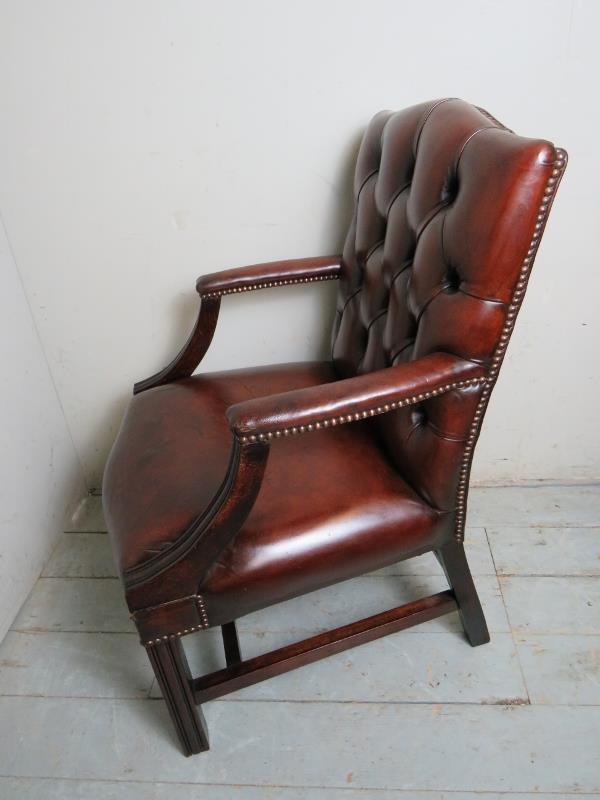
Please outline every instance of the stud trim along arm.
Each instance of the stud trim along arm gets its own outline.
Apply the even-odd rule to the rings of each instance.
[[[486,371],[483,366],[447,353],[435,353],[418,360],[335,382],[254,399],[233,405],[227,411],[227,418],[230,426],[242,444],[288,436],[334,426],[389,412],[401,407],[414,404],[454,389],[486,384]]]
[[[218,320],[221,296],[230,294],[285,285],[337,279],[341,268],[342,255],[332,255],[270,262],[235,268],[201,276],[196,283],[196,288],[202,299],[196,323],[187,341],[174,359],[165,368],[134,385],[134,395],[176,380],[191,376],[204,357],[212,341]]]
[[[197,292],[204,298],[215,298],[229,294],[293,284],[336,279],[341,267],[341,255],[327,256],[269,262],[216,272],[199,277],[196,284]]]

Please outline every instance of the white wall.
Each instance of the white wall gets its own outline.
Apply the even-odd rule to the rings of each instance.
[[[362,129],[375,111],[453,94],[482,105],[521,134],[547,137],[568,148],[571,160],[536,266],[535,275],[487,421],[473,476],[483,482],[529,479],[586,480],[600,477],[596,400],[600,386],[597,349],[600,272],[597,265],[600,167],[597,155],[598,107],[589,80],[600,73],[598,35],[600,4],[591,0],[529,0],[400,2],[396,0],[330,0],[227,2],[127,0],[0,0],[0,93],[4,115],[0,129],[0,203],[64,408],[91,487],[99,486],[103,463],[132,382],[163,366],[183,337],[195,313],[194,278],[201,272],[262,260],[338,251],[349,216],[349,171]],[[317,355],[327,335],[321,322],[332,296],[321,286],[259,293],[225,301],[217,336],[204,366],[210,369]]]
[[[85,492],[82,473],[48,369],[4,230],[0,219],[0,362],[2,366],[0,381],[0,641],[38,576],[64,524],[66,513]]]

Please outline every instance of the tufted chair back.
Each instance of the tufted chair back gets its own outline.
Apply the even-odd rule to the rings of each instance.
[[[488,385],[457,390],[373,420],[394,463],[417,492],[438,510],[455,511],[459,532],[464,521],[464,495],[474,443],[515,319],[564,158],[549,142],[518,137],[482,110],[454,98],[414,106],[399,113],[381,112],[371,121],[360,148],[355,177],[355,213],[345,244],[333,336],[333,361],[340,378],[377,370],[442,350],[487,366],[490,378]]]

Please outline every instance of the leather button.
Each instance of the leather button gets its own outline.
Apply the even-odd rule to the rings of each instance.
[[[462,282],[461,278],[456,268],[449,266],[446,272],[444,283],[444,291],[448,294],[456,293],[459,289]]]
[[[441,202],[447,205],[454,201],[458,193],[458,179],[456,175],[451,175],[442,187]]]

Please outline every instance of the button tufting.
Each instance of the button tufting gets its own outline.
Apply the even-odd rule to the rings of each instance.
[[[444,283],[444,291],[448,294],[456,293],[459,289],[462,281],[456,267],[448,266],[445,276]]]
[[[448,205],[453,202],[457,195],[459,186],[458,181],[458,176],[455,174],[449,176],[442,188],[441,196],[440,200],[444,205]]]
[[[517,137],[480,110],[455,100],[424,104],[419,110],[377,117],[367,132],[361,150],[355,183],[355,216],[344,247],[345,264],[333,340],[333,361],[341,377],[348,377],[419,358],[440,350],[489,365],[491,376],[497,375],[525,291],[527,280],[552,200],[566,162],[561,150],[555,163],[540,162],[539,152],[547,153],[547,144]],[[442,509],[456,508],[456,537],[462,538],[470,461],[491,387],[486,386],[452,394],[452,399],[437,404],[429,422],[414,410],[399,414],[393,425],[382,428],[392,460],[401,469],[411,466],[415,489]],[[442,429],[448,417],[467,443],[461,453],[451,439],[436,441],[442,463],[446,457],[455,467],[455,487],[441,490],[427,466],[430,454],[425,454],[427,435],[410,440],[414,421]],[[530,218],[506,215],[506,185],[518,186],[527,169],[540,201],[530,232],[523,229]],[[380,218],[384,207],[387,212],[387,224]],[[524,251],[522,241],[530,239],[529,247]]]

